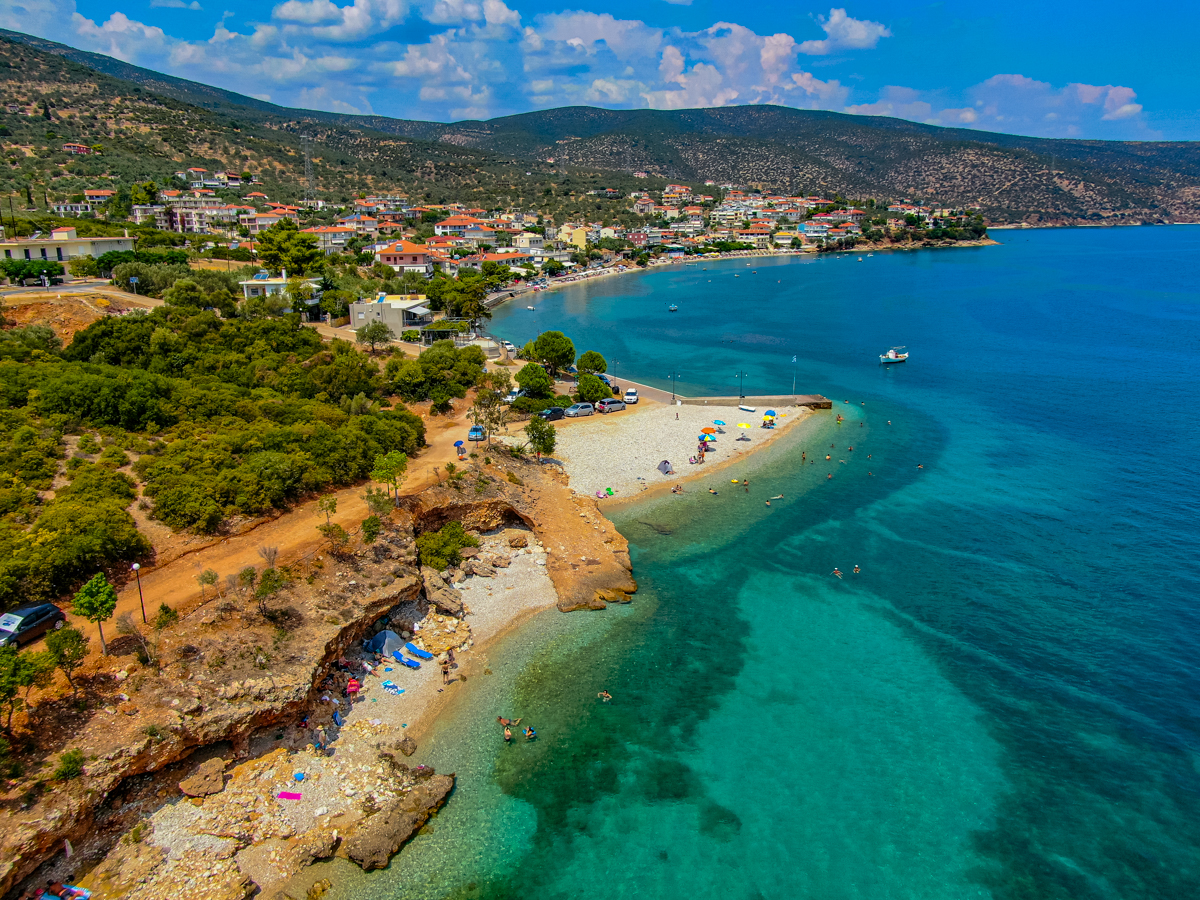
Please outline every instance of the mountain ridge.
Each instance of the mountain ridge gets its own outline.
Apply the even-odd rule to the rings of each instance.
[[[210,132],[232,131],[248,123],[279,137],[292,156],[301,132],[313,133],[314,151],[324,148],[367,178],[400,178],[408,189],[439,177],[438,171],[464,170],[442,180],[440,190],[486,190],[481,184],[539,177],[516,170],[528,165],[560,180],[571,171],[590,170],[594,179],[645,171],[667,180],[728,182],[793,193],[841,193],[849,197],[920,198],[943,204],[979,206],[995,222],[1076,223],[1200,220],[1200,142],[1129,142],[1040,138],[929,125],[906,120],[762,105],[683,110],[611,110],[594,107],[565,107],[494,118],[445,123],[295,109],[157,72],[33,36],[0,30],[0,39],[68,60],[86,69],[208,112]],[[511,186],[519,197],[529,186]]]

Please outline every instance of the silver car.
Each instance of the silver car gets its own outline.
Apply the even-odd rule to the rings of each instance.
[[[588,403],[576,403],[564,411],[564,416],[571,417],[592,416],[594,412],[594,408],[592,404]]]
[[[624,402],[616,398],[600,400],[596,405],[596,410],[601,413],[607,413],[624,410],[626,406]]]

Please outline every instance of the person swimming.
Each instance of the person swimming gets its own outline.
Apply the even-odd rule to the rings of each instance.
[[[784,495],[780,494],[782,495],[777,495],[770,498],[770,500],[777,500],[784,499]]]
[[[512,733],[510,728],[506,725],[503,730],[504,739],[505,743],[510,743],[512,739]]]
[[[853,572],[856,574],[860,573],[861,571],[860,567],[856,564],[853,569]]]
[[[604,702],[609,702],[612,698],[611,694],[607,690],[603,690],[596,695]]]
[[[839,579],[843,579],[843,573],[836,567],[835,567],[831,574],[836,575]]]
[[[533,728],[528,726],[522,732],[525,737],[527,741],[531,741],[535,739],[537,735]]]
[[[708,491],[710,494],[717,495],[718,493],[717,491],[709,487]]]

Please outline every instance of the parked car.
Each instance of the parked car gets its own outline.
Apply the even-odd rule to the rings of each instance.
[[[627,390],[624,395],[623,402],[626,404],[637,404],[640,400],[637,390],[632,388]]]
[[[526,396],[527,392],[523,390],[513,389],[504,399],[503,403],[511,404],[520,398]]]
[[[475,425],[470,428],[468,435],[468,440],[477,442],[486,440],[486,434],[482,426]]]
[[[515,355],[517,348],[513,344],[508,341],[501,341],[501,345],[502,345],[509,355]]]
[[[554,421],[563,418],[565,413],[564,409],[560,407],[550,407],[539,412],[537,415],[547,421]]]
[[[12,646],[26,643],[35,639],[51,629],[57,630],[62,628],[67,620],[63,611],[53,604],[44,604],[30,604],[16,608],[0,618],[0,646]]]
[[[592,416],[594,410],[593,405],[589,403],[577,403],[563,411],[566,417]]]
[[[616,398],[600,400],[596,405],[596,410],[601,413],[607,413],[624,410],[626,407],[624,402]]]

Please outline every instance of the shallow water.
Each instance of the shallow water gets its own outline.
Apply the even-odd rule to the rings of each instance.
[[[552,326],[620,361],[615,373],[666,387],[671,369],[683,372],[681,393],[730,393],[741,369],[749,392],[815,391],[834,397],[844,425],[822,413],[752,463],[750,495],[713,476],[716,498],[697,488],[621,511],[615,521],[630,541],[640,590],[634,604],[595,615],[545,615],[491,651],[493,675],[474,681],[458,707],[435,728],[421,757],[461,776],[449,807],[384,873],[341,877],[335,890],[345,897],[454,897],[1167,898],[1195,896],[1200,885],[1200,750],[1197,622],[1200,393],[1189,364],[1200,343],[1200,301],[1194,287],[1200,231],[1181,227],[1000,233],[1004,247],[804,260],[729,262],[614,278],[538,297],[535,310],[501,309],[493,330],[517,344]],[[537,743],[502,747],[493,724],[498,713],[529,716],[542,735]],[[875,355],[904,342],[914,354],[905,366],[877,367]]]

